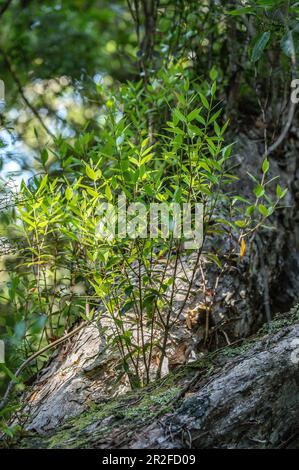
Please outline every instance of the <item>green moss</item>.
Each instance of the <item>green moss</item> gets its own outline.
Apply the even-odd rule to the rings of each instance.
[[[290,326],[299,321],[299,304],[294,307],[286,314],[277,314],[273,320],[269,323],[265,323],[254,338],[244,339],[244,343],[240,346],[236,347],[229,347],[223,350],[222,354],[227,357],[233,357],[237,356],[246,352],[253,347],[256,341],[260,340],[262,336],[273,334],[288,326]]]
[[[228,358],[237,356],[242,354],[246,352],[252,348],[254,346],[255,342],[256,341],[249,341],[247,342],[243,342],[245,343],[240,346],[236,347],[229,347],[224,350],[223,351],[222,355]]]
[[[33,445],[39,448],[80,448],[92,446],[93,443],[112,435],[111,434],[116,429],[123,427],[129,431],[137,429],[136,427],[151,421],[155,416],[172,410],[172,405],[180,391],[180,387],[174,386],[169,388],[168,384],[163,383],[164,387],[155,386],[133,392],[99,405],[93,403],[91,409],[83,413],[79,416],[67,420],[60,430],[45,438],[28,438],[22,441],[22,447],[29,447]],[[109,418],[105,425],[105,418]],[[93,427],[92,432],[90,427]]]
[[[113,432],[119,433],[121,429],[125,429],[127,434],[135,431],[137,426],[141,426],[151,422],[156,417],[162,414],[172,411],[174,407],[178,405],[178,399],[180,392],[187,380],[194,375],[194,369],[201,370],[205,373],[213,368],[214,364],[213,362],[214,352],[207,356],[207,357],[177,369],[162,379],[151,384],[146,388],[135,390],[101,404],[89,403],[89,409],[80,415],[70,419],[61,427],[59,431],[42,440],[38,447],[55,448],[74,448],[92,447],[93,444],[105,439],[110,440]]]
[[[138,405],[124,408],[118,412],[118,417],[122,417],[128,420],[133,420],[137,418],[141,421],[149,418],[153,418],[158,412],[166,412],[171,410],[171,402],[175,399],[178,394],[180,389],[177,387],[172,387],[165,390],[160,391],[153,395],[149,394],[145,394],[140,401]]]
[[[216,365],[217,352],[212,352],[199,360],[178,368],[162,379],[152,383],[147,387],[129,392],[124,395],[114,398],[105,403],[97,404],[93,402],[87,403],[89,409],[80,415],[69,419],[63,424],[57,432],[44,437],[38,435],[31,437],[23,438],[21,443],[22,447],[47,448],[84,448],[92,447],[100,441],[110,441],[113,433],[119,434],[123,429],[127,435],[136,431],[137,427],[152,422],[155,417],[170,412],[179,405],[180,392],[187,382],[194,377],[194,371],[202,371],[203,376],[210,373]]]
[[[287,314],[281,315],[283,314],[278,314],[271,322],[266,324],[260,329],[259,334],[271,334],[275,333],[283,328],[287,326],[290,326],[299,321],[299,304],[298,304],[290,310],[291,311]]]

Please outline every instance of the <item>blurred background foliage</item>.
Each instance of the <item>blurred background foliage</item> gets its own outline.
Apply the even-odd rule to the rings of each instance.
[[[204,83],[213,67],[218,73],[218,98],[224,107],[223,124],[229,115],[235,135],[252,126],[263,147],[266,126],[270,145],[278,138],[284,126],[284,117],[288,110],[291,79],[296,75],[299,49],[298,5],[296,1],[264,0],[249,1],[205,0],[199,2],[194,0],[66,0],[62,1],[6,0],[0,2],[0,78],[5,82],[5,104],[1,105],[0,161],[1,173],[1,214],[0,225],[2,245],[1,268],[0,329],[2,337],[9,337],[6,366],[2,366],[0,392],[10,368],[14,368],[38,346],[46,319],[35,307],[29,320],[26,316],[35,281],[14,268],[20,261],[17,255],[22,239],[18,225],[15,221],[15,204],[22,178],[33,188],[39,187],[37,175],[65,178],[70,182],[85,171],[84,161],[96,164],[98,159],[97,146],[105,147],[107,155],[114,153],[116,140],[106,123],[107,115],[116,107],[119,113],[126,113],[140,135],[157,133],[167,120],[169,112],[166,102],[173,108],[176,104],[174,90],[179,76],[193,83]],[[102,163],[109,167],[109,159]]]

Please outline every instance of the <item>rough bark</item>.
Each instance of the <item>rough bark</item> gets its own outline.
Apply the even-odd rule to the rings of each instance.
[[[188,366],[178,369],[167,377],[144,390],[123,394],[118,397],[100,398],[98,403],[93,402],[83,414],[77,406],[83,394],[76,395],[75,390],[69,389],[67,413],[72,401],[76,416],[68,420],[62,425],[54,420],[49,431],[44,428],[34,432],[37,427],[36,415],[27,427],[28,433],[15,447],[111,448],[273,448],[286,445],[298,436],[299,408],[299,359],[297,342],[299,337],[298,309],[287,316],[273,322],[262,332],[257,340],[252,340],[236,348],[226,348]],[[51,404],[53,412],[57,407],[57,390],[45,398],[45,407]]]
[[[271,337],[266,338],[259,342],[247,353],[238,357],[224,367],[215,372],[209,382],[185,399],[177,411],[164,422],[164,429],[156,423],[148,428],[130,446],[135,447],[163,447],[163,438],[166,444],[172,443],[175,447],[186,446],[193,448],[272,448],[281,445],[294,434],[298,433],[299,407],[299,365],[291,362],[292,341],[299,338],[299,325],[290,328],[286,328]]]

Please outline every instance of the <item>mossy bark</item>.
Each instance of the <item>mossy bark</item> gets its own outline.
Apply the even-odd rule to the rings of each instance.
[[[30,425],[25,430],[22,437],[8,444],[12,447],[47,448],[224,448],[272,448],[289,445],[293,440],[295,445],[299,419],[299,365],[296,354],[296,341],[299,337],[299,326],[297,310],[286,316],[281,318],[263,329],[258,336],[235,348],[231,347],[208,355],[202,360],[179,368],[168,376],[146,388],[117,396],[104,399],[98,402],[90,400],[86,405],[85,410],[48,430],[36,430]],[[68,398],[75,401],[75,396]]]

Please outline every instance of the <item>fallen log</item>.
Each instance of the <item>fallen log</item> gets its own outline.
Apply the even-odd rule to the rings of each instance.
[[[208,356],[187,366],[179,368],[168,376],[144,389],[104,399],[90,401],[83,412],[78,404],[78,395],[73,387],[70,391],[69,401],[74,403],[75,415],[58,425],[54,419],[49,429],[38,429],[31,423],[38,422],[36,414],[28,418],[27,433],[20,439],[11,443],[11,447],[52,448],[244,448],[272,448],[289,446],[298,439],[299,429],[299,354],[298,350],[299,328],[297,312],[294,324],[290,318],[280,319],[270,323],[257,339],[252,339],[235,348],[229,347]],[[57,415],[56,402],[52,401],[52,413]],[[51,394],[55,395],[54,389],[47,398],[51,403]]]

